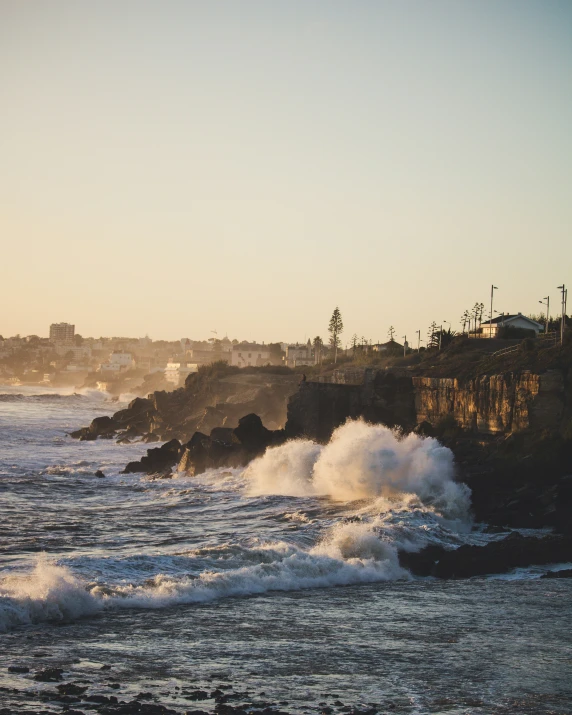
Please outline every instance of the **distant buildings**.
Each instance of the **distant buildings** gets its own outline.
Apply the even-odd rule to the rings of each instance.
[[[107,363],[101,363],[99,366],[99,372],[104,373],[118,373],[134,366],[135,362],[131,353],[123,352],[112,352]]]
[[[166,381],[178,387],[186,378],[190,374],[198,371],[198,364],[174,362],[171,361],[167,363],[164,373]]]
[[[371,349],[375,352],[387,352],[402,353],[404,350],[404,345],[401,344],[394,340],[391,340],[384,343],[374,344]]]
[[[75,325],[64,323],[56,323],[50,325],[49,337],[52,342],[69,343],[73,342],[75,333]]]
[[[288,345],[286,349],[286,363],[288,367],[307,366],[313,366],[316,362],[315,354],[310,340],[305,344]]]
[[[252,343],[242,343],[233,346],[231,356],[231,364],[239,367],[256,366],[260,366],[273,364],[272,357],[272,353],[269,346]]]

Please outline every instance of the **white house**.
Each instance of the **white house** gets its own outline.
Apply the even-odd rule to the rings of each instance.
[[[177,386],[190,374],[198,371],[198,364],[186,364],[178,362],[168,362],[164,372],[166,381],[167,381]]]
[[[305,366],[313,366],[316,362],[313,348],[310,340],[305,344],[288,345],[286,349],[286,363],[288,367]]]
[[[231,364],[239,367],[268,365],[272,364],[271,352],[268,346],[256,344],[242,343],[243,344],[234,345],[231,354]]]
[[[481,325],[482,330],[481,337],[492,338],[497,337],[502,328],[510,327],[522,329],[533,330],[537,334],[544,331],[545,326],[519,313],[512,315],[502,315],[488,321],[483,322]]]
[[[107,363],[100,364],[99,371],[103,373],[117,373],[128,369],[134,366],[135,362],[131,353],[117,351],[111,353],[110,357]]]

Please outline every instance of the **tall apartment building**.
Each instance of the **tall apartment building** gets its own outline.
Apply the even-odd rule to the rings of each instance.
[[[50,324],[50,329],[49,336],[51,341],[58,342],[73,342],[75,331],[75,325],[63,323]]]

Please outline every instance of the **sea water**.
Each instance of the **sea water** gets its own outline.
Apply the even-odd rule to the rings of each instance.
[[[397,713],[572,713],[572,589],[570,579],[542,580],[543,568],[520,569],[503,577],[447,581],[416,578],[399,565],[398,551],[435,543],[452,547],[465,543],[485,543],[504,534],[490,535],[470,518],[470,490],[456,482],[453,454],[434,439],[400,437],[384,427],[351,422],[337,430],[328,446],[297,439],[270,451],[244,469],[212,470],[195,478],[175,473],[170,480],[120,472],[125,464],[145,454],[145,444],[118,445],[112,440],[74,441],[69,432],[121,407],[95,391],[65,395],[52,389],[0,388],[0,685],[0,705],[16,712],[39,709],[61,713],[62,705],[48,699],[54,685],[33,680],[34,673],[48,666],[63,668],[66,681],[84,682],[92,692],[128,700],[143,692],[180,713],[198,706],[187,698],[191,688],[244,693],[244,701],[270,704],[284,712],[348,712],[351,708]],[[11,664],[30,668],[29,674],[8,673]],[[200,702],[200,709],[213,710],[212,698]]]

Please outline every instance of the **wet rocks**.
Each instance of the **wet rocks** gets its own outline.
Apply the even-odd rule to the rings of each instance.
[[[80,696],[84,694],[87,690],[87,686],[81,686],[74,683],[65,683],[57,686],[56,688],[60,695],[76,696]]]
[[[178,471],[194,475],[199,474],[210,468],[225,467],[236,467],[245,465],[252,459],[262,454],[270,446],[280,444],[285,440],[285,433],[281,430],[273,431],[265,428],[260,417],[255,414],[250,414],[241,418],[237,427],[233,429],[224,427],[215,428],[211,431],[209,436],[201,432],[196,432],[188,443],[183,445],[181,457],[178,466]]]
[[[55,682],[63,680],[63,670],[59,668],[51,667],[35,672],[37,673],[34,676],[34,680],[42,682]]]
[[[14,666],[8,666],[8,672],[11,673],[17,673],[21,674],[28,673],[30,672],[30,668],[25,666],[16,666],[12,665]]]
[[[564,569],[557,571],[550,571],[540,577],[546,579],[555,579],[572,578],[572,569]]]
[[[141,460],[128,463],[122,473],[137,473],[142,472],[150,474],[159,474],[169,472],[174,465],[179,461],[181,454],[181,445],[178,440],[174,439],[159,447],[147,450],[147,455],[141,458]]]
[[[421,576],[434,576],[440,578],[465,578],[490,574],[506,573],[513,568],[572,561],[572,538],[558,535],[549,535],[542,538],[525,537],[515,532],[506,538],[483,546],[465,545],[451,551],[439,546],[429,546],[416,553],[400,552],[399,557],[401,565],[410,570],[413,574]]]

